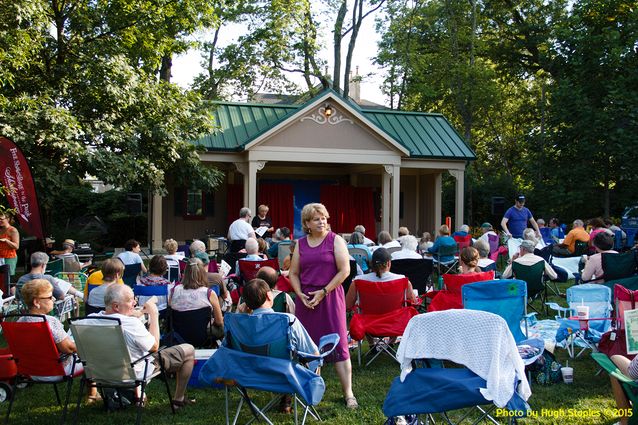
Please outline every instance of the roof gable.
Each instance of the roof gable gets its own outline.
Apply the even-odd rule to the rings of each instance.
[[[390,110],[362,109],[357,105],[342,98],[334,91],[329,89],[321,93],[302,105],[281,105],[223,102],[212,102],[215,106],[214,115],[220,130],[191,142],[210,151],[241,151],[246,150],[262,142],[272,135],[316,109],[329,100],[334,102],[358,119],[359,123],[366,127],[393,148],[410,158],[472,160],[476,158],[474,153],[443,115],[430,113],[406,112]]]

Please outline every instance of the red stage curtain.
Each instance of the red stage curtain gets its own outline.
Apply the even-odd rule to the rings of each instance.
[[[350,186],[343,186],[325,185],[321,187],[321,201],[326,207],[331,217],[329,221],[332,231],[339,233],[351,233],[357,224],[362,224],[372,236],[375,231],[374,211],[373,202],[373,193],[371,188],[357,188]]]
[[[374,206],[374,196],[372,188],[364,187],[354,188],[354,207],[358,220],[352,225],[351,230],[358,224],[360,224],[364,226],[366,230],[366,236],[372,240],[376,240],[376,226]]]
[[[239,212],[243,205],[243,184],[227,184],[227,222],[228,226],[239,217]]]
[[[258,198],[258,205],[267,205],[269,208],[269,214],[272,219],[274,229],[281,227],[288,227],[292,232],[294,228],[294,223],[293,186],[290,184],[268,184],[264,183],[259,185]],[[253,212],[256,216],[257,211]]]

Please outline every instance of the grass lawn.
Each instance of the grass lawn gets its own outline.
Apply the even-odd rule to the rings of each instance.
[[[577,360],[569,360],[569,365],[574,367],[574,382],[571,386],[562,383],[545,386],[532,384],[532,397],[528,400],[534,414],[520,422],[532,424],[613,424],[618,420],[614,415],[615,404],[612,397],[608,377],[604,372],[596,376],[597,367],[586,352]],[[391,382],[399,373],[398,364],[387,357],[377,359],[368,369],[353,365],[354,391],[361,406],[357,411],[349,411],[345,409],[339,383],[333,368],[329,366],[324,367],[322,374],[326,382],[327,389],[322,402],[317,409],[326,424],[383,424],[385,420],[381,407]],[[224,424],[224,391],[212,389],[189,389],[189,396],[197,398],[197,404],[171,415],[162,383],[157,379],[151,383],[148,390],[149,404],[143,415],[143,422],[147,424]],[[9,423],[30,425],[55,423],[59,418],[62,408],[52,406],[56,400],[51,385],[37,385],[19,391]],[[101,404],[81,407],[79,423],[95,425],[117,423],[135,423],[135,410],[130,408],[122,412],[106,413],[102,409]],[[292,423],[292,417],[281,414],[272,414],[275,423]],[[564,365],[568,353],[558,347],[555,353],[559,361]],[[73,386],[72,399],[76,400],[79,381]],[[8,402],[0,404],[0,413],[5,414]],[[549,298],[565,306],[565,300],[559,297]],[[244,422],[250,418],[248,410],[244,407],[243,414]],[[258,393],[257,401],[265,401],[267,396]],[[500,418],[501,423],[507,423],[506,418]],[[233,395],[233,400],[237,401],[239,396]],[[352,355],[356,365],[356,353]],[[563,284],[563,291],[569,285]],[[175,387],[171,382],[171,390]]]

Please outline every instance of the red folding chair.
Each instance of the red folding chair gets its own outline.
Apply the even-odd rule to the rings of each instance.
[[[469,283],[490,280],[494,280],[494,271],[481,272],[462,274],[443,274],[443,281],[446,289],[436,292],[428,306],[427,311],[429,312],[446,310],[451,309],[463,309],[462,290],[462,286]]]
[[[247,282],[255,278],[260,268],[267,266],[271,267],[275,270],[279,271],[279,264],[277,259],[270,259],[258,261],[254,261],[242,259],[238,259],[241,280],[244,282]]]
[[[83,369],[76,370],[76,357],[74,356],[70,374],[66,372],[63,363],[65,356],[61,358],[47,322],[45,316],[26,314],[24,315],[9,315],[2,318],[2,328],[4,337],[17,366],[17,375],[13,382],[9,405],[6,414],[5,423],[8,423],[11,410],[19,387],[24,383],[53,384],[58,405],[62,405],[57,387],[58,383],[66,382],[66,394],[62,414],[61,423],[65,423],[73,378],[82,374]],[[41,321],[27,322],[10,321],[6,319],[14,319],[27,316],[36,317]],[[49,377],[52,379],[45,381],[36,379],[32,377]]]
[[[240,257],[237,261],[239,265],[239,276],[233,275],[228,276],[228,278],[233,279],[237,285],[236,289],[231,290],[231,297],[234,304],[238,304],[244,283],[249,281],[255,278],[260,268],[267,266],[271,267],[279,272],[279,263],[277,259],[271,259],[256,261],[246,260]]]
[[[356,287],[358,301],[354,308],[354,313],[350,323],[350,334],[353,339],[358,341],[358,361],[360,366],[362,362],[362,346],[361,342],[365,337],[378,338],[370,347],[365,357],[373,356],[365,365],[370,365],[380,354],[384,353],[396,360],[396,352],[391,344],[392,339],[402,336],[406,326],[411,318],[418,314],[417,310],[408,304],[407,295],[409,280],[405,277],[400,279],[384,282],[372,282],[361,279],[353,281]]]
[[[472,242],[472,236],[468,234],[468,235],[464,236],[460,236],[460,235],[453,236],[453,239],[457,242],[459,253],[463,248],[471,246]]]

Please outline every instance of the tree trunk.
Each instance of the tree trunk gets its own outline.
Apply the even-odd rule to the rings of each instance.
[[[334,57],[333,80],[333,88],[339,91],[340,87],[341,49],[343,24],[347,10],[347,1],[343,0],[337,15],[334,28],[334,37],[333,41],[334,49]]]
[[[163,81],[170,82],[171,77],[172,65],[172,57],[171,53],[166,55],[162,56],[161,62],[161,66],[160,70],[159,75],[160,80]]]

